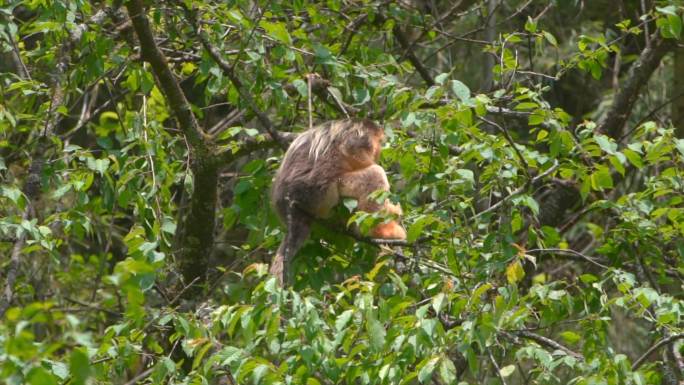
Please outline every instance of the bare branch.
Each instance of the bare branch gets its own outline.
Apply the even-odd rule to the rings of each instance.
[[[570,249],[548,248],[550,249],[534,249],[526,250],[526,253],[533,254],[538,253],[563,254],[571,256],[576,257],[580,260],[588,262],[600,268],[604,269],[608,269],[609,267],[600,263],[596,261],[596,259],[583,254],[574,250]]]
[[[562,351],[571,356],[575,358],[580,360],[584,360],[584,356],[582,354],[575,352],[561,344],[556,341],[544,336],[529,331],[521,330],[523,331],[503,332],[506,335],[510,336],[512,335],[527,339],[536,342],[541,345],[549,348]]]
[[[491,349],[487,349],[489,358],[493,365],[496,371],[499,378],[503,385],[507,385],[506,381],[501,372],[501,371],[500,367],[496,361],[492,352]]]
[[[632,367],[632,371],[636,371],[640,366],[644,364],[647,359],[652,353],[661,348],[667,345],[671,344],[680,339],[684,339],[684,332],[679,334],[674,334],[668,337],[662,339],[658,342],[652,346],[633,363]]]

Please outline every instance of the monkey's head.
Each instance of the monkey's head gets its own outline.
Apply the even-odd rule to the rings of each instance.
[[[385,137],[383,128],[368,120],[358,120],[346,125],[343,134],[338,137],[338,147],[348,160],[358,160],[359,164],[354,165],[354,168],[361,168],[369,166],[369,163],[377,163],[380,157],[382,146]]]
[[[382,147],[382,143],[384,139],[384,132],[382,128],[371,121],[358,119],[346,119],[348,120],[335,121],[322,125],[308,131],[295,140],[287,153],[298,151],[300,147],[308,145],[309,159],[316,160],[329,157],[332,152],[337,152],[345,159],[350,161],[351,169],[356,169],[366,167],[378,161]]]

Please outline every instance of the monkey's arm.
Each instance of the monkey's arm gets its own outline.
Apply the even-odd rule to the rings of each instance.
[[[358,209],[363,211],[374,212],[385,210],[389,213],[398,215],[402,214],[400,206],[392,204],[387,198],[383,204],[379,204],[369,198],[369,194],[378,190],[389,191],[390,187],[386,174],[383,168],[376,163],[363,169],[343,174],[339,182],[339,190],[340,196],[354,198],[358,200]],[[396,221],[391,221],[377,226],[371,231],[371,236],[378,238],[393,239],[406,239],[406,233],[402,226]]]

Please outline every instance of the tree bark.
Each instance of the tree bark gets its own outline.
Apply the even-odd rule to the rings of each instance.
[[[485,40],[493,44],[497,37],[496,26],[496,16],[497,0],[488,0],[487,4],[488,8],[487,23],[485,27]],[[484,79],[482,89],[486,91],[492,90],[494,85],[494,74],[493,70],[496,64],[494,53],[485,53],[485,62],[483,67],[484,75],[483,73]]]
[[[673,70],[674,79],[673,88],[671,97],[674,98],[671,106],[672,110],[671,109],[672,122],[676,129],[676,136],[679,138],[684,138],[684,48],[675,48],[674,59],[674,72]]]
[[[202,131],[181,88],[175,75],[168,66],[168,61],[157,45],[141,0],[132,0],[125,3],[137,37],[140,43],[141,58],[150,64],[172,112],[178,122],[180,130],[187,139],[190,152],[190,167],[194,180],[194,187],[186,214],[180,219],[177,252],[176,260],[186,285],[192,282],[205,283],[207,276],[208,262],[213,250],[214,242],[215,213],[216,209],[218,184],[218,168],[212,144]],[[198,293],[198,287],[184,291],[184,297],[191,298]]]
[[[674,39],[666,39],[660,36],[660,31],[655,31],[651,38],[651,46],[644,49],[641,53],[638,60],[632,64],[622,85],[614,96],[613,103],[599,124],[599,130],[605,133],[615,139],[620,139],[623,134],[623,129],[639,96],[642,89],[648,82],[652,74],[659,65],[662,59],[675,45]]]

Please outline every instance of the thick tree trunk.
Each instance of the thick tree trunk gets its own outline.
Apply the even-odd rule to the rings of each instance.
[[[214,233],[218,185],[218,168],[215,162],[206,162],[201,159],[197,159],[191,164],[194,180],[194,190],[189,200],[189,207],[186,214],[182,219],[182,224],[179,229],[181,233],[178,238],[178,264],[186,285],[196,280],[202,281],[206,279],[209,257],[213,250],[215,231]]]
[[[196,295],[200,284],[206,281],[208,262],[213,250],[216,202],[218,185],[218,171],[212,144],[203,133],[192,111],[189,103],[174,74],[169,67],[167,59],[157,46],[143,4],[141,0],[132,0],[125,3],[140,45],[141,58],[151,64],[153,71],[183,134],[187,139],[190,149],[190,166],[194,179],[194,189],[189,201],[189,207],[179,227],[180,234],[177,238],[177,262],[185,284],[195,284],[195,287],[183,291],[185,297],[190,298]]]
[[[671,107],[672,109],[672,120],[673,124],[676,128],[676,134],[678,138],[684,138],[684,48],[679,48],[675,49],[674,60],[674,80],[672,94],[671,96],[673,99]]]

